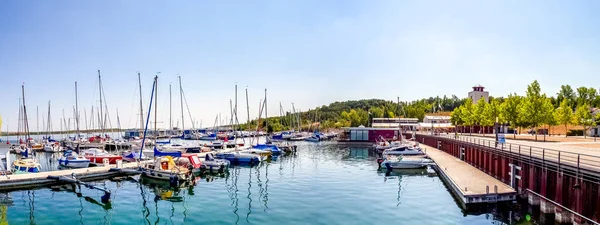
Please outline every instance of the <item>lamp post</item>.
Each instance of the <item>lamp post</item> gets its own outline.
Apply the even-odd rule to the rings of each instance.
[[[498,120],[499,120],[497,116],[495,119],[494,127],[495,139],[495,145],[497,148],[498,144]]]

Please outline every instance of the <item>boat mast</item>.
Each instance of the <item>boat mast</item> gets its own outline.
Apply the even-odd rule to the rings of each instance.
[[[39,108],[40,107],[36,106],[36,122],[37,138],[39,139],[40,134],[39,125]]]
[[[48,133],[48,135],[51,131],[50,120],[51,122],[50,112],[51,100],[49,100],[48,103],[48,113],[47,117],[48,116],[46,124],[47,128],[46,126],[46,130]]]
[[[150,101],[149,108],[146,121],[145,128],[143,131],[143,137],[139,153],[139,160],[141,161],[143,153],[143,150],[146,138],[147,131],[148,127],[148,123],[150,118],[152,106],[152,101],[155,90],[156,85],[158,77],[159,76],[155,76],[154,80],[153,89],[152,89]]]
[[[267,89],[265,89],[265,97],[264,102],[263,106],[264,104],[265,116],[265,127],[267,131],[266,133],[268,137],[269,131],[268,126],[268,122],[267,105]]]
[[[144,130],[144,125],[143,114],[144,116],[143,107],[142,98],[142,94],[141,79],[139,71],[138,73],[138,80],[140,101],[140,129],[143,130]]]
[[[157,83],[158,76],[156,76],[155,79],[155,84],[154,91],[156,94],[154,97],[155,106],[154,109],[155,109],[154,116],[154,137],[155,143],[156,143],[158,136],[157,127],[157,92],[158,92]]]
[[[181,118],[182,128],[181,126],[182,132],[182,136],[184,135],[185,131],[185,121],[184,117],[183,100],[183,93],[181,81],[181,77],[179,75],[178,78],[180,89],[180,102],[181,116],[182,120]],[[193,134],[193,131],[189,131],[192,132]]]
[[[172,93],[171,84],[169,84],[169,126],[168,130],[169,140],[171,140],[171,131],[173,127],[172,126]]]
[[[79,140],[80,136],[79,121],[78,101],[78,93],[77,80],[75,83],[75,98],[76,102],[75,106],[75,110],[76,116],[75,114],[76,126],[77,135],[76,139]]]
[[[250,126],[250,122],[249,107],[248,94],[247,87],[245,90],[246,95],[247,111],[247,125],[249,129]]]
[[[102,86],[100,70],[98,70],[99,85],[99,89],[100,105],[100,110],[99,108],[100,114],[99,118],[100,122],[101,136],[104,136],[104,122],[102,118],[103,114],[103,110],[102,93]]]
[[[26,135],[27,146],[30,147],[29,137],[29,129],[27,115],[25,102],[24,87],[24,83],[22,86],[22,91],[23,109],[24,127],[24,131]]]

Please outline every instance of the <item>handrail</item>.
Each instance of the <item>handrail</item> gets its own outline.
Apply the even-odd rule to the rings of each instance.
[[[600,223],[596,222],[595,221],[580,214],[561,205],[535,192],[529,189],[524,189],[527,191],[545,200],[546,201],[550,202],[556,206],[558,206],[563,209],[573,214],[586,220],[591,223],[596,225],[600,225]]]
[[[519,155],[524,155],[528,154],[530,159],[533,158],[542,158],[543,155],[544,161],[554,161],[560,164],[565,164],[564,161],[573,163],[573,166],[578,168],[582,165],[591,166],[595,166],[595,163],[600,163],[600,157],[592,155],[558,150],[525,145],[515,144],[509,143],[508,152],[512,152],[517,147]],[[507,152],[506,145],[500,145],[496,146],[496,142],[493,140],[486,140],[481,138],[460,136],[457,138],[453,135],[440,134],[432,137],[437,137],[462,141],[468,143],[491,148]],[[555,161],[544,156],[551,156],[552,155],[557,157]],[[600,171],[599,169],[591,169],[597,172]],[[585,161],[582,161],[582,156],[585,157]],[[420,134],[423,135],[432,136],[427,134]],[[568,160],[569,158],[574,160]],[[589,163],[590,160],[593,163]]]

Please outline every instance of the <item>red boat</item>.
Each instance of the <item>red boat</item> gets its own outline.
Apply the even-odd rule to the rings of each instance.
[[[122,156],[118,155],[114,155],[109,153],[104,150],[103,150],[96,148],[92,148],[84,151],[83,152],[84,157],[90,160],[91,163],[95,163],[100,164],[104,163],[104,159],[108,159],[109,160],[109,164],[116,164],[117,159],[118,160],[122,160]]]

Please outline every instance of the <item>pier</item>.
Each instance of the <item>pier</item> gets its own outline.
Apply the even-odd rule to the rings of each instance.
[[[438,149],[423,144],[421,148],[424,148],[426,153],[436,164],[434,168],[441,176],[452,191],[455,196],[459,199],[461,204],[466,209],[468,204],[484,203],[492,203],[506,201],[512,201],[516,199],[516,190],[480,170]]]
[[[118,176],[124,174],[115,168],[137,168],[139,164],[136,162],[132,163],[124,163],[119,167],[117,165],[101,166],[76,169],[69,169],[36,173],[16,174],[12,175],[0,176],[0,191],[7,191],[40,187],[54,184],[60,181],[51,178],[56,177],[66,176],[70,177],[74,175],[79,179],[86,181],[102,179]]]
[[[461,136],[415,134],[416,141],[424,145],[432,146],[459,161],[465,163],[513,188],[520,197],[527,200],[530,205],[539,206],[541,212],[555,215],[555,220],[561,223],[586,224],[600,224],[600,171],[600,156],[580,153],[574,150],[559,150],[533,146],[519,145],[514,143],[504,144],[496,144],[493,140]],[[411,138],[414,134],[404,134],[406,138]]]

